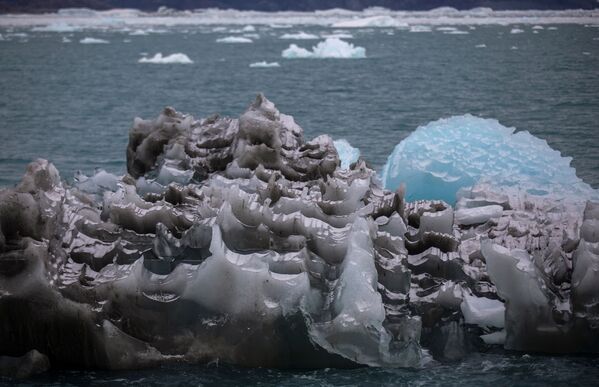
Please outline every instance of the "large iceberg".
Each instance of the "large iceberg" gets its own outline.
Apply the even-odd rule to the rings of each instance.
[[[530,194],[545,196],[550,195],[558,199],[568,199],[574,196],[586,199],[598,199],[598,193],[576,176],[576,170],[570,165],[571,158],[561,156],[560,152],[550,148],[546,141],[538,138],[525,131],[515,132],[515,129],[503,126],[497,120],[481,118],[467,114],[439,120],[420,127],[397,145],[389,157],[382,171],[382,179],[386,188],[393,190],[398,188],[402,183],[406,185],[406,198],[410,200],[431,199],[443,200],[453,204],[456,200],[456,193],[462,188],[470,187],[479,182],[486,182],[503,187],[515,187]]]
[[[30,357],[16,358],[34,350],[40,366],[129,369],[175,362],[205,363],[215,361],[248,366],[301,368],[370,366],[423,367],[432,359],[449,362],[494,346],[523,351],[594,353],[599,352],[599,248],[599,204],[578,197],[580,186],[570,186],[584,206],[534,192],[524,192],[516,186],[497,186],[479,183],[460,191],[455,208],[440,200],[406,201],[404,187],[393,191],[382,188],[378,176],[348,143],[322,135],[306,141],[302,128],[261,94],[238,119],[215,115],[200,120],[167,107],[155,120],[136,118],[129,133],[126,176],[116,176],[100,170],[90,177],[78,172],[72,185],[64,183],[54,165],[42,159],[31,162],[20,184],[0,191],[0,373],[15,372]],[[503,157],[500,164],[523,174],[512,130],[488,120],[481,121],[496,130],[469,137],[474,144],[447,154],[448,144],[466,144],[457,124],[433,134],[421,127],[415,134],[429,141],[406,139],[411,158],[441,156],[448,165],[453,157],[480,168],[488,157]],[[548,149],[528,133],[520,135],[530,153]],[[550,152],[535,155],[545,161],[568,163]],[[493,138],[506,149],[496,154],[485,144]],[[481,123],[469,115],[461,120]],[[535,172],[534,155],[527,159]],[[407,156],[401,166],[411,168]],[[432,125],[447,127],[445,120]],[[442,178],[430,182],[444,185]]]
[[[294,44],[292,44],[282,52],[282,57],[287,58],[366,58],[366,51],[364,47],[355,46],[351,43],[346,42],[336,37],[329,37],[324,41],[319,43],[310,51]]]

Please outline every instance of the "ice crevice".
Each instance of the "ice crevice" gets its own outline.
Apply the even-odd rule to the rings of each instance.
[[[204,363],[214,360],[247,366],[302,368],[369,366],[422,367],[432,361],[453,361],[494,346],[521,351],[596,353],[599,347],[599,208],[594,191],[576,178],[569,162],[530,134],[503,127],[498,122],[467,116],[439,121],[417,130],[394,150],[381,180],[350,143],[323,135],[307,141],[300,126],[260,93],[239,118],[215,116],[197,119],[168,107],[154,119],[134,119],[127,148],[127,174],[119,177],[98,169],[91,177],[79,172],[71,185],[62,180],[56,168],[46,160],[32,161],[19,185],[0,190],[0,325],[0,356],[21,356],[33,349],[47,356],[52,366],[124,369],[147,367],[174,361]],[[540,163],[556,166],[543,174],[537,173]],[[539,158],[527,157],[520,143]],[[523,186],[528,173],[538,175]],[[498,143],[504,148],[493,153]]]

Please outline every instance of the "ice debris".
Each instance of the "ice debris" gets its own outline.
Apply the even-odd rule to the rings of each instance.
[[[298,46],[294,44],[292,44],[282,52],[282,57],[287,58],[366,58],[366,51],[364,47],[355,46],[351,43],[346,42],[336,37],[330,37],[314,46],[311,51]]]
[[[100,39],[96,38],[86,37],[80,40],[81,45],[82,44],[108,44],[109,42],[108,40]]]
[[[280,39],[289,40],[312,40],[319,39],[319,36],[301,31],[300,31],[296,33],[286,33],[280,36]]]
[[[137,61],[140,63],[165,64],[192,64],[193,62],[188,56],[182,53],[176,53],[169,55],[163,57],[161,53],[157,53],[152,57],[148,57],[144,56]]]
[[[252,63],[248,66],[251,68],[265,68],[280,67],[280,64],[277,62],[270,62],[263,61],[259,62]]]
[[[221,43],[234,43],[232,44],[239,43],[253,43],[253,40],[249,38],[245,37],[237,36],[227,36],[229,37],[220,38],[216,39],[216,42]]]

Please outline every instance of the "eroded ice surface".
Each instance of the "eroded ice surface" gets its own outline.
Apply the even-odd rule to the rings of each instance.
[[[293,44],[292,44],[282,52],[282,57],[291,59],[296,58],[366,58],[366,51],[364,47],[355,46],[351,43],[346,42],[336,37],[328,37],[324,42],[319,42],[316,46],[312,47],[312,51],[306,49]]]
[[[402,163],[387,172],[406,170],[434,177],[426,187],[444,186],[447,177],[463,173],[474,181],[482,169],[494,171],[494,185],[479,183],[459,191],[455,208],[441,200],[406,201],[405,187],[392,191],[383,188],[377,175],[347,142],[322,135],[307,141],[300,126],[261,94],[239,118],[212,116],[201,120],[166,107],[155,119],[134,119],[127,149],[127,175],[115,176],[99,169],[92,177],[78,173],[72,186],[65,183],[52,163],[41,159],[30,163],[20,184],[0,191],[0,356],[36,350],[49,358],[52,366],[127,369],[177,362],[203,363],[217,361],[247,366],[315,368],[358,366],[423,367],[432,359],[452,362],[499,345],[511,350],[572,353],[599,352],[599,204],[584,200],[585,186],[576,180],[567,160],[528,133],[516,133],[494,121],[467,116],[437,121],[420,129],[399,145],[390,161]],[[519,189],[525,176],[541,185],[537,191]],[[556,192],[567,193],[566,179],[575,202],[557,199]],[[540,176],[537,159],[546,166],[546,175]],[[509,180],[504,169],[514,170],[515,180]]]
[[[569,157],[562,157],[560,153],[550,148],[546,141],[535,137],[526,131],[515,132],[515,128],[509,128],[492,119],[485,119],[470,115],[462,115],[439,120],[420,127],[396,146],[383,168],[382,177],[385,187],[394,191],[403,182],[406,186],[406,196],[407,200],[430,199],[438,199],[455,204],[457,191],[461,188],[471,186],[482,180],[498,186],[515,187],[527,193],[544,196],[551,195],[559,199],[577,197],[583,199],[598,198],[598,193],[578,177]]]

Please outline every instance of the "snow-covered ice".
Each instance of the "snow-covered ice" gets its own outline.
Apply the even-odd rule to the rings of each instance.
[[[265,68],[280,67],[280,64],[277,62],[272,62],[260,61],[262,62],[258,62],[252,63],[249,65],[249,67],[254,68]]]
[[[137,61],[140,63],[165,64],[190,64],[194,62],[186,55],[182,53],[176,53],[169,55],[163,57],[161,53],[157,53],[152,57],[149,58],[144,56]]]
[[[324,41],[320,42],[310,51],[294,44],[292,44],[282,52],[282,57],[287,58],[366,58],[366,51],[364,47],[355,46],[351,43],[346,42],[338,38],[328,38]]]
[[[216,39],[216,42],[221,43],[234,43],[232,44],[239,43],[253,43],[253,40],[249,38],[245,37],[235,36],[227,36],[229,37],[220,38]]]
[[[280,36],[280,39],[289,40],[312,40],[319,39],[319,36],[301,31],[300,31],[296,33],[286,33]]]
[[[98,38],[86,37],[80,40],[81,45],[82,44],[108,44],[109,42],[108,40],[100,39]]]

